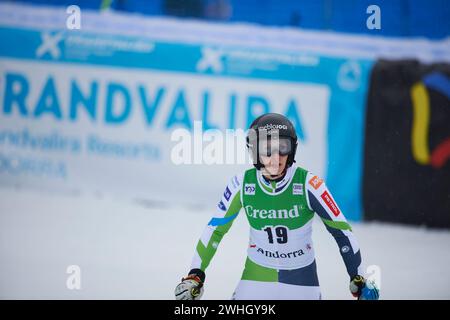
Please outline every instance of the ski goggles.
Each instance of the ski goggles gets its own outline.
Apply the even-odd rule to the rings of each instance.
[[[278,138],[280,139],[259,140],[259,147],[258,151],[259,155],[270,157],[273,154],[278,154],[284,156],[291,154],[293,150],[292,140],[289,138],[283,137]]]

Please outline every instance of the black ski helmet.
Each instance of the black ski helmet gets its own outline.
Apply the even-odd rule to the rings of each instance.
[[[290,168],[295,161],[294,160],[298,142],[296,131],[290,120],[286,117],[277,113],[266,113],[256,118],[251,124],[246,138],[247,146],[252,155],[256,154],[257,160],[252,162],[258,171],[264,166],[261,162],[259,156],[259,134],[260,130],[267,130],[267,136],[271,136],[274,131],[278,132],[279,138],[284,137],[290,139],[292,147],[287,159],[286,168]],[[254,135],[250,134],[253,129]],[[256,153],[253,151],[256,146]]]

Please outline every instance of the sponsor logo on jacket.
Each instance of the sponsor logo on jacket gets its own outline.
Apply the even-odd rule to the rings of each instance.
[[[226,208],[223,202],[224,201],[220,201],[218,204],[218,208],[223,211],[226,211]]]
[[[297,183],[293,183],[293,195],[303,195],[303,184]]]
[[[247,195],[255,195],[255,184],[245,184],[244,189],[244,194]]]
[[[317,176],[315,176],[309,180],[309,184],[316,190],[322,185],[323,182],[324,181]]]
[[[231,192],[229,188],[227,186],[224,192],[224,197],[227,201],[229,200],[231,196]]]
[[[292,209],[276,209],[278,210],[272,209],[267,210],[265,209],[256,209],[250,205],[246,205],[245,208],[246,213],[249,217],[261,219],[285,219],[296,218],[300,216],[300,210],[298,205],[294,205]]]
[[[339,209],[327,191],[326,191],[322,193],[321,197],[327,206],[333,213],[336,217],[337,216],[340,214],[340,210]]]
[[[298,257],[304,255],[304,251],[301,249],[294,251],[286,253],[280,253],[279,251],[275,251],[275,252],[263,249],[258,247],[256,250],[259,253],[265,256],[270,258],[283,259],[288,259]]]

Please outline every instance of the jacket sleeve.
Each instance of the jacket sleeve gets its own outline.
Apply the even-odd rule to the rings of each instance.
[[[242,176],[234,176],[226,187],[222,196],[216,208],[215,212],[205,228],[197,244],[193,259],[192,258],[191,269],[199,269],[205,271],[213,257],[223,237],[229,230],[233,223],[234,219],[238,216],[239,212],[242,207],[241,200],[241,196]]]
[[[337,244],[349,275],[351,279],[362,272],[361,261],[361,255],[359,245],[350,225],[341,211],[326,185],[324,181],[315,175],[308,173],[305,184],[306,185],[308,205],[321,219],[325,225],[328,231],[334,238]]]

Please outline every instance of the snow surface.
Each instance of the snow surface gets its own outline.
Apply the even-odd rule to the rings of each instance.
[[[173,290],[180,279],[188,271],[196,243],[212,212],[205,206],[187,206],[98,195],[72,194],[53,194],[43,191],[0,188],[0,299],[173,299]],[[352,223],[353,229],[360,243],[364,265],[379,265],[381,272],[381,299],[450,299],[450,231],[376,223]],[[207,271],[204,299],[229,299],[239,280],[244,263],[248,237],[248,226],[245,216],[242,212],[222,242],[216,255]],[[318,271],[324,299],[352,299],[348,291],[348,277],[334,240],[319,220],[315,220],[313,239],[317,256]],[[81,269],[81,290],[70,290],[65,286],[69,275],[66,271],[69,265],[78,265]]]

